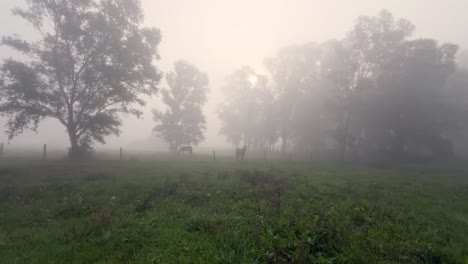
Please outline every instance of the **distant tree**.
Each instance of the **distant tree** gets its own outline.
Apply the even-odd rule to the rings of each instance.
[[[303,94],[309,87],[316,77],[316,71],[320,65],[319,63],[320,51],[315,43],[310,44],[289,46],[280,50],[276,56],[266,60],[266,65],[272,78],[275,89],[278,121],[279,134],[281,139],[281,148],[282,152],[286,152],[293,133],[293,117],[297,109],[297,104],[301,99]]]
[[[424,149],[436,156],[453,157],[451,143],[446,136],[446,132],[457,127],[456,115],[461,116],[463,112],[455,109],[453,101],[453,93],[444,88],[447,80],[454,71],[457,46],[450,44],[438,45],[436,41],[427,39],[407,41],[415,27],[407,20],[395,20],[389,12],[384,11],[373,17],[361,16],[346,38],[340,41],[330,41],[320,44],[297,45],[281,50],[277,56],[267,61],[275,89],[279,129],[283,144],[283,152],[287,145],[295,144],[296,150],[309,151],[324,149],[329,135],[336,140],[340,159],[344,160],[348,152],[355,158],[367,155],[372,151],[382,154],[391,154],[391,158],[404,158],[408,151],[418,152]],[[465,82],[463,73],[460,69],[457,78],[451,78],[453,86],[463,86]],[[461,93],[462,89],[453,89]]]
[[[402,19],[396,21],[388,11],[382,11],[376,16],[363,16],[358,19],[354,27],[340,44],[334,46],[333,51],[335,54],[326,67],[329,79],[335,82],[336,98],[335,102],[338,120],[337,130],[335,132],[335,137],[340,146],[340,158],[344,161],[348,148],[352,145],[363,140],[359,137],[365,133],[364,127],[359,124],[362,112],[360,100],[367,94],[369,88],[375,85],[376,78],[378,77],[379,67],[387,63],[391,56],[399,47],[404,40],[414,32],[414,27],[408,20]]]
[[[468,132],[467,134],[468,126],[468,68],[459,65],[454,73],[449,78],[443,92],[447,94],[446,98],[447,102],[452,108],[452,113],[451,118],[455,123],[448,132],[454,143],[454,147],[456,152],[465,158],[468,157]]]
[[[439,45],[434,39],[419,39],[404,42],[394,54],[388,64],[381,68],[377,84],[378,89],[372,96],[367,98],[369,123],[366,130],[375,139],[382,150],[387,149],[393,160],[400,160],[405,158],[409,152],[417,153],[424,149],[434,157],[447,159],[455,156],[452,145],[445,133],[457,125],[455,105],[451,99],[453,93],[445,88],[447,81],[455,70],[455,57],[458,47],[452,44]]]
[[[279,109],[277,101],[275,101],[275,97],[272,91],[268,89],[269,90],[265,90],[265,101],[263,107],[262,119],[260,123],[262,125],[261,134],[264,138],[263,143],[264,146],[259,146],[265,149],[273,152],[279,139],[279,130],[280,126]]]
[[[166,80],[169,87],[161,90],[163,101],[168,109],[164,111],[154,110],[154,119],[158,124],[153,130],[169,144],[171,151],[176,152],[181,144],[197,145],[205,139],[204,134],[206,127],[206,120],[202,109],[207,100],[207,93],[209,89],[209,80],[207,74],[201,72],[193,65],[184,61],[177,61],[174,65],[174,71],[166,75]]]
[[[71,146],[69,152],[70,158],[80,158],[91,150],[94,141],[105,143],[105,136],[119,134],[121,122],[119,114],[126,113],[138,116],[142,113],[135,107],[145,105],[144,96],[150,96],[156,93],[161,74],[154,64],[159,57],[157,49],[161,39],[159,29],[142,27],[143,15],[139,0],[27,0],[27,7],[23,9],[14,9],[14,13],[29,22],[42,36],[41,40],[32,43],[15,37],[3,37],[0,43],[22,53],[28,57],[24,62],[9,58],[0,67],[0,113],[8,117],[7,132],[11,138],[21,133],[26,129],[37,130],[39,122],[45,118],[55,118],[66,128]]]
[[[467,69],[468,71],[468,50],[464,50],[460,51],[457,57],[457,65],[461,68]]]
[[[292,116],[292,138],[294,145],[296,151],[319,154],[331,146],[327,145],[333,137],[333,132],[336,128],[337,120],[332,110],[329,106],[330,102],[335,99],[334,87],[326,77],[327,70],[324,63],[325,57],[329,52],[329,42],[316,46],[316,52],[317,56],[314,60],[316,64],[314,68],[311,68],[309,73],[312,78],[307,79],[305,87],[296,103],[296,109]]]
[[[254,69],[246,66],[238,70],[227,78],[227,83],[223,90],[226,96],[226,100],[218,107],[218,113],[222,123],[220,134],[225,135],[228,141],[236,146],[244,144],[250,149],[263,149],[274,140],[276,133],[273,131],[266,131],[268,125],[270,129],[275,129],[273,116],[266,116],[267,108],[272,107],[273,99],[271,92],[267,87],[267,81],[266,77],[256,73]]]

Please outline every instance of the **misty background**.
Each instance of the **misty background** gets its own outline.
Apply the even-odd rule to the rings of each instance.
[[[468,2],[461,0],[414,0],[408,1],[398,0],[361,0],[358,4],[354,1],[267,0],[246,0],[230,1],[208,0],[193,1],[175,0],[168,1],[156,0],[143,0],[142,4],[145,14],[145,25],[160,28],[164,39],[159,47],[161,58],[156,65],[164,72],[170,71],[175,60],[181,59],[188,60],[209,75],[211,87],[205,112],[207,119],[206,141],[200,144],[200,149],[210,147],[226,147],[230,146],[219,133],[220,125],[216,111],[217,107],[223,100],[221,89],[227,76],[244,65],[252,66],[257,72],[266,74],[264,67],[264,59],[275,55],[278,50],[285,46],[313,42],[320,43],[330,39],[342,39],[360,15],[374,15],[384,8],[398,18],[409,19],[416,27],[416,31],[411,38],[423,37],[436,39],[442,43],[448,42],[458,44],[462,52],[468,45],[468,36],[462,33],[468,22],[467,12]],[[151,110],[155,108],[162,109],[158,95],[149,101],[140,120],[132,116],[123,117],[122,134],[118,137],[108,137],[106,146],[96,142],[95,149],[124,147],[131,148],[147,148],[159,151],[167,151],[166,145],[156,138],[152,131],[154,125]],[[56,121],[49,119],[40,123],[38,133],[27,131],[10,141],[10,145],[16,147],[40,148],[44,143],[54,148],[66,149],[69,144],[65,128]],[[37,40],[37,33],[22,19],[11,14],[11,8],[24,5],[23,1],[13,0],[1,0],[0,5],[0,35],[18,34],[26,40]],[[7,47],[0,46],[0,59],[19,56]],[[8,136],[0,132],[0,142],[8,142]],[[0,123],[4,131],[5,118],[1,118]],[[164,80],[160,87],[166,87]]]

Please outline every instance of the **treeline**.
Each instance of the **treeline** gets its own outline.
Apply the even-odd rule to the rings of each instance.
[[[235,146],[247,145],[248,151],[268,151],[304,153],[343,160],[358,159],[362,160],[379,159],[398,161],[415,159],[449,160],[468,154],[467,118],[468,110],[468,71],[457,64],[458,46],[453,44],[440,44],[434,39],[410,38],[416,27],[405,19],[395,20],[389,12],[383,11],[376,16],[361,16],[344,39],[290,46],[281,50],[273,57],[265,60],[267,73],[263,74],[250,67],[243,67],[229,76],[223,89],[226,96],[218,111],[222,124],[221,133]],[[13,13],[28,22],[41,35],[38,41],[27,41],[15,35],[2,37],[0,43],[22,54],[22,57],[5,59],[0,66],[0,115],[7,117],[6,132],[11,139],[27,129],[37,130],[39,123],[46,118],[56,119],[65,129],[70,141],[69,157],[74,158],[88,157],[95,141],[105,143],[105,137],[121,134],[122,114],[140,116],[148,96],[161,95],[164,106],[154,110],[155,133],[167,141],[173,153],[182,145],[196,145],[205,140],[206,120],[203,110],[210,86],[208,75],[189,62],[181,61],[174,62],[174,69],[165,75],[166,87],[161,88],[163,74],[156,64],[160,57],[158,49],[162,39],[159,29],[144,26],[144,17],[140,1],[134,0],[28,0],[23,8],[14,9]]]
[[[376,16],[361,16],[344,39],[290,46],[279,51],[277,55],[264,61],[268,74],[262,74],[249,67],[243,67],[228,77],[224,89],[226,100],[220,105],[218,114],[222,122],[221,133],[234,145],[246,145],[251,151],[291,151],[312,153],[344,160],[373,160],[377,159],[397,161],[418,159],[443,160],[453,159],[467,147],[463,135],[467,133],[468,109],[468,71],[455,63],[459,46],[452,44],[439,44],[435,39],[411,38],[416,27],[409,21],[404,19],[396,20],[388,11],[382,11]]]

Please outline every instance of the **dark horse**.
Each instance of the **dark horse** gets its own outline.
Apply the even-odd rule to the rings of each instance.
[[[188,152],[191,156],[193,152],[193,150],[192,146],[181,146],[179,149],[177,154],[180,155],[181,153],[185,155],[185,152]]]
[[[242,148],[237,148],[236,151],[236,160],[241,161],[243,161],[245,158],[246,151],[247,147],[244,145],[245,146],[241,149]]]

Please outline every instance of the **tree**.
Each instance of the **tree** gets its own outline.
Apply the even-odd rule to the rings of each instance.
[[[330,41],[320,44],[297,45],[281,50],[275,58],[268,60],[268,65],[276,90],[277,115],[280,120],[280,128],[284,152],[286,145],[294,145],[296,150],[309,151],[328,149],[328,138],[331,134],[337,144],[339,157],[343,161],[352,150],[353,158],[375,157],[375,154],[390,155],[394,159],[401,159],[407,157],[408,152],[430,154],[434,157],[453,157],[452,145],[447,136],[448,131],[456,129],[463,113],[460,99],[456,105],[453,99],[455,89],[461,93],[464,84],[463,73],[459,71],[458,78],[452,78],[452,88],[444,89],[446,81],[454,71],[457,46],[450,44],[439,45],[436,41],[431,39],[407,40],[415,28],[407,19],[395,20],[390,13],[383,11],[374,17],[363,16],[358,19],[353,29],[346,38],[340,41]]]
[[[353,29],[342,42],[342,48],[339,52],[346,55],[340,60],[334,60],[339,63],[329,67],[329,75],[332,80],[336,80],[337,95],[336,102],[337,108],[342,110],[338,120],[338,126],[335,134],[340,146],[340,156],[341,160],[345,159],[348,148],[354,142],[359,142],[363,140],[358,137],[353,137],[352,128],[358,129],[354,133],[354,135],[361,135],[366,133],[359,124],[360,115],[356,113],[361,111],[359,110],[361,97],[368,93],[365,90],[375,85],[375,78],[378,76],[379,68],[387,62],[398,47],[414,31],[414,27],[408,20],[402,19],[396,21],[388,11],[382,11],[375,17],[363,16],[358,19]]]
[[[468,53],[465,51],[460,54],[456,71],[450,76],[444,89],[448,96],[447,100],[454,109],[453,113],[451,117],[455,119],[456,125],[449,131],[450,137],[453,143],[456,152],[458,156],[468,157],[468,135],[467,131],[468,127],[468,59]],[[463,63],[462,57],[466,57],[465,63]]]
[[[166,75],[166,80],[169,88],[161,90],[163,101],[168,109],[164,112],[154,110],[154,120],[158,123],[154,130],[169,143],[170,150],[174,152],[183,144],[197,145],[204,140],[204,133],[206,129],[206,120],[204,115],[202,109],[207,100],[207,93],[209,89],[209,80],[207,74],[201,72],[193,65],[184,61],[179,61],[174,64],[174,71]]]
[[[139,0],[27,0],[27,7],[23,9],[14,9],[14,14],[26,20],[41,34],[42,38],[36,42],[29,42],[16,37],[3,37],[1,43],[27,56],[28,60],[21,61],[10,58],[4,61],[0,70],[0,113],[8,117],[7,132],[11,138],[21,133],[26,129],[37,130],[39,122],[45,118],[55,118],[66,128],[70,142],[69,157],[74,158],[81,158],[92,149],[93,141],[105,143],[105,135],[119,135],[121,122],[119,115],[123,113],[139,116],[141,112],[137,107],[145,105],[144,96],[154,95],[162,75],[153,62],[160,58],[157,49],[161,39],[159,29],[142,27],[143,15]]]
[[[228,141],[238,147],[242,142],[250,149],[257,149],[262,150],[274,140],[276,133],[272,132],[266,133],[266,129],[274,129],[273,117],[266,115],[267,109],[271,109],[273,101],[272,93],[267,87],[267,78],[255,72],[253,68],[245,66],[235,72],[227,78],[227,83],[223,90],[226,95],[226,101],[219,106],[218,114],[222,122],[220,134],[225,135]]]
[[[452,143],[446,137],[445,133],[457,126],[457,116],[456,105],[451,99],[453,91],[446,89],[446,82],[455,70],[455,56],[459,47],[452,44],[439,45],[434,39],[417,39],[403,43],[387,65],[382,68],[378,82],[379,89],[373,99],[370,127],[379,135],[381,143],[389,147],[393,160],[400,160],[406,156],[408,152],[417,152],[425,148],[433,157],[448,159],[453,158],[454,154]]]
[[[293,117],[297,109],[297,105],[306,91],[315,80],[317,75],[316,71],[320,66],[319,62],[320,50],[317,44],[311,43],[304,45],[294,45],[281,49],[275,57],[266,60],[266,65],[272,78],[277,96],[277,112],[279,120],[279,131],[281,139],[281,149],[284,154],[289,146],[289,141],[293,133],[292,129],[293,125]]]
[[[457,65],[461,68],[468,69],[468,50],[463,50],[461,51],[460,51],[457,57]]]
[[[263,111],[262,115],[261,124],[263,128],[262,130],[262,134],[264,138],[264,143],[266,150],[274,151],[276,143],[278,142],[279,136],[279,125],[280,121],[279,114],[279,108],[274,96],[271,90],[265,90],[265,93]]]
[[[411,41],[405,40],[394,46],[391,52],[374,67],[371,77],[362,80],[360,85],[351,94],[348,100],[353,119],[348,128],[350,133],[347,139],[356,139],[352,142],[348,141],[348,146],[353,146],[354,150],[362,154],[387,156],[389,154],[392,159],[401,161],[407,157],[409,152],[417,153],[430,152],[435,156],[453,157],[450,142],[444,137],[444,133],[454,126],[454,116],[453,105],[448,99],[450,92],[444,88],[447,80],[454,70],[455,66],[454,59],[458,48],[451,44],[438,45],[435,40],[427,39],[420,39]]]

